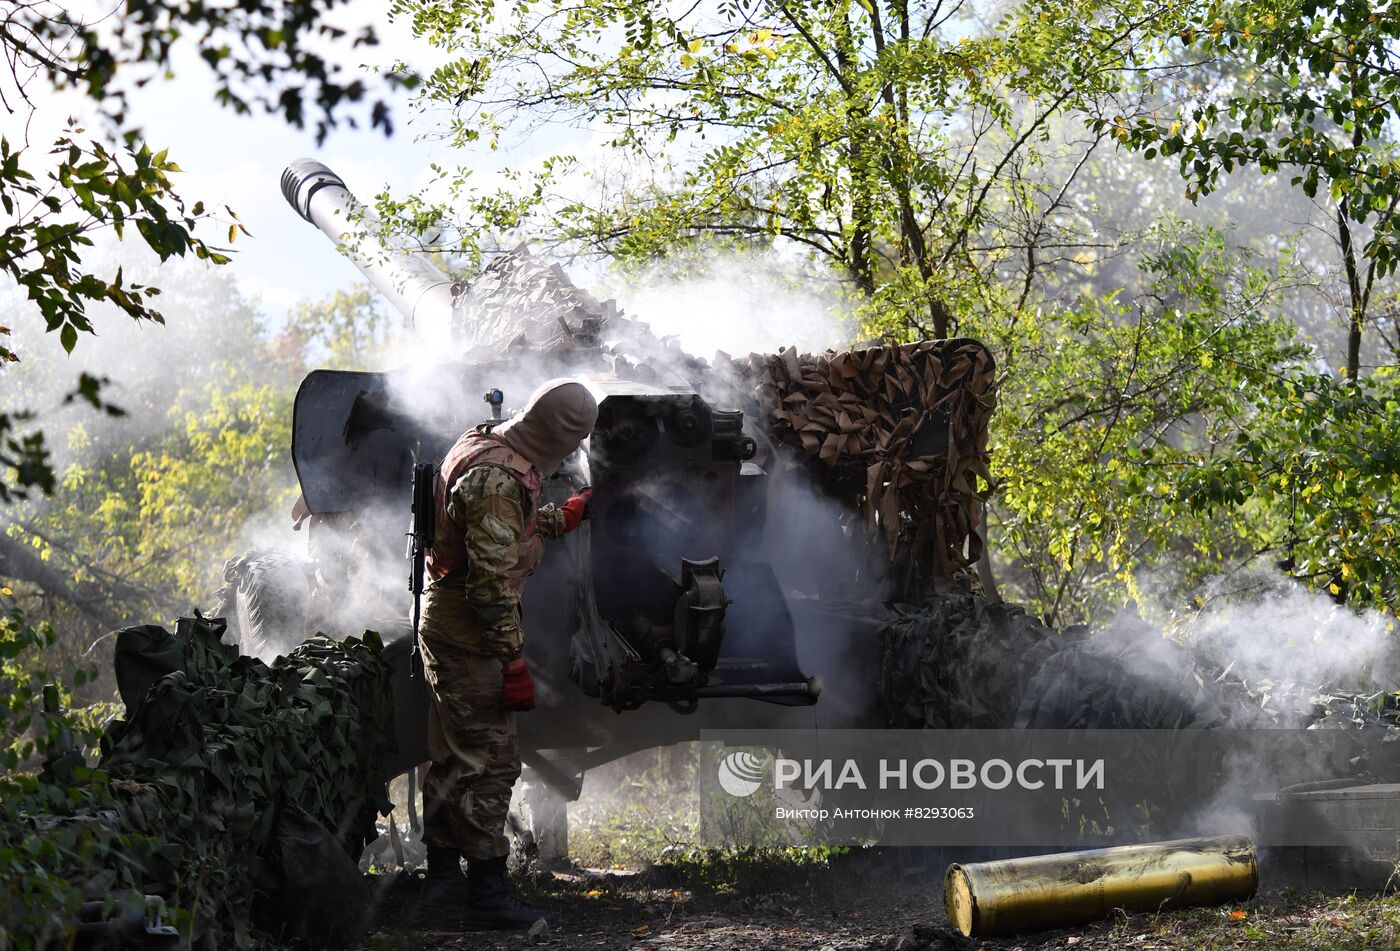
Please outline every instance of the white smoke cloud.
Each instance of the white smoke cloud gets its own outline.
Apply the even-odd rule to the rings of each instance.
[[[817,352],[842,345],[851,338],[854,328],[848,301],[839,285],[791,259],[770,255],[684,255],[641,272],[613,278],[609,292],[631,317],[645,321],[658,337],[673,336],[689,354],[708,359],[720,350],[738,356],[751,352],[775,352],[783,346],[794,346],[801,352]]]
[[[1200,611],[1180,625],[1176,634],[1190,650],[1171,666],[1153,665],[1151,650],[1119,653],[1131,675],[1170,690],[1189,689],[1192,673],[1187,659],[1194,654],[1197,673],[1222,704],[1228,747],[1200,800],[1189,801],[1171,835],[1238,833],[1267,839],[1282,833],[1266,807],[1280,790],[1292,784],[1352,776],[1356,765],[1345,755],[1322,755],[1319,749],[1348,748],[1349,738],[1360,738],[1361,730],[1298,733],[1317,721],[1316,698],[1329,694],[1346,697],[1395,687],[1393,619],[1372,609],[1354,610],[1280,573],[1271,563],[1261,562],[1236,573],[1211,579],[1199,592]]]
[[[1311,591],[1267,566],[1257,566],[1243,574],[1214,580],[1206,586],[1203,611],[1186,626],[1185,633],[1195,647],[1216,664],[1248,682],[1295,683],[1317,688],[1361,689],[1364,678],[1385,686],[1393,679],[1393,619],[1371,609],[1357,611],[1338,604],[1325,594]]]
[[[77,433],[82,447],[101,449],[111,439],[137,440],[167,432],[181,423],[180,414],[191,407],[179,403],[203,385],[230,389],[241,383],[269,382],[246,375],[249,356],[266,326],[261,304],[238,284],[231,270],[180,258],[157,264],[154,254],[129,242],[121,245],[104,236],[89,254],[84,266],[103,276],[123,269],[127,282],[159,287],[162,291],[153,306],[164,315],[164,324],[133,320],[108,303],[94,304],[87,310],[95,332],[81,334],[71,355],[61,349],[57,333],[48,331],[36,307],[16,290],[0,289],[0,323],[12,328],[11,345],[22,357],[20,362],[0,367],[0,409],[37,411],[58,467],[83,457],[70,440]],[[114,418],[94,413],[83,403],[64,402],[83,372],[107,381],[100,395],[127,413]]]

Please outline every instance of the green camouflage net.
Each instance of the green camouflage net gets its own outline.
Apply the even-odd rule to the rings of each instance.
[[[285,869],[267,860],[282,816],[299,823],[298,830],[324,827],[351,864],[375,832],[374,817],[389,808],[380,765],[392,734],[392,705],[380,640],[373,632],[338,642],[317,635],[270,666],[221,643],[223,622],[181,618],[175,635],[151,624],[118,632],[115,663],[126,716],[110,724],[102,735],[100,768],[91,770],[68,759],[39,790],[63,790],[28,805],[10,834],[35,835],[65,831],[64,866],[43,871],[78,886],[86,899],[101,900],[112,894],[161,897],[181,931],[181,945],[208,948],[258,946],[271,938],[254,930],[260,887],[281,888]],[[7,874],[0,900],[23,881]],[[335,912],[363,916],[364,906]],[[357,874],[351,884],[364,888]]]
[[[1149,626],[1134,619],[1121,619],[1097,637],[1086,639],[1063,638],[1017,605],[992,601],[962,584],[950,591],[929,596],[920,604],[893,605],[881,632],[884,647],[881,692],[891,726],[920,728],[1177,729],[1222,725],[1224,718],[1216,686],[1197,669],[1196,658]]]
[[[1386,689],[1360,695],[1297,682],[1246,681],[1201,654],[1171,640],[1136,616],[1123,615],[1094,637],[1060,636],[1018,606],[991,601],[963,585],[928,596],[920,603],[889,605],[880,628],[883,651],[880,691],[888,725],[902,728],[955,729],[968,728],[1097,731],[1140,730],[1166,731],[1172,740],[1145,745],[1125,761],[1124,779],[1100,796],[1067,802],[1059,820],[1087,835],[1114,829],[1115,841],[1159,837],[1173,829],[1171,823],[1215,797],[1228,770],[1193,758],[1191,735],[1214,728],[1347,731],[1330,761],[1298,760],[1299,780],[1400,783],[1400,697]],[[1177,777],[1169,792],[1154,778],[1166,775]]]
[[[1016,605],[992,602],[962,587],[950,592],[930,596],[921,604],[893,605],[882,630],[882,696],[890,726],[939,729],[950,728],[1007,728],[1013,726],[1018,706],[1033,673],[1058,650],[1059,637]]]

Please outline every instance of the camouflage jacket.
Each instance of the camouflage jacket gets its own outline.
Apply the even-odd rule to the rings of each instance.
[[[523,650],[520,603],[525,581],[542,559],[543,538],[564,534],[563,513],[551,505],[537,506],[539,478],[523,479],[504,466],[488,463],[468,467],[452,486],[446,486],[445,514],[457,531],[446,533],[463,541],[466,569],[435,577],[426,594],[422,626],[424,639],[435,644],[435,652],[448,648],[510,660],[520,656]]]

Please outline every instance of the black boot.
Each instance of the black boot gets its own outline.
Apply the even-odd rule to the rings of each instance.
[[[469,890],[466,876],[462,873],[460,851],[454,848],[429,847],[427,851],[427,874],[421,901],[424,911],[436,916],[449,915],[461,915],[469,899]]]
[[[464,911],[467,919],[473,922],[500,927],[527,928],[540,918],[548,919],[548,913],[543,910],[528,907],[520,903],[510,891],[506,876],[506,857],[489,859],[469,859],[467,880],[469,895]]]

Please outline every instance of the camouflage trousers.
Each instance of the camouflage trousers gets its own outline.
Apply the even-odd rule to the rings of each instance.
[[[422,646],[429,691],[428,749],[431,763],[424,785],[424,841],[427,846],[457,848],[465,858],[493,858],[508,855],[509,846],[505,831],[511,793],[521,770],[514,715],[501,711],[501,675],[499,659],[463,650],[423,632]]]

